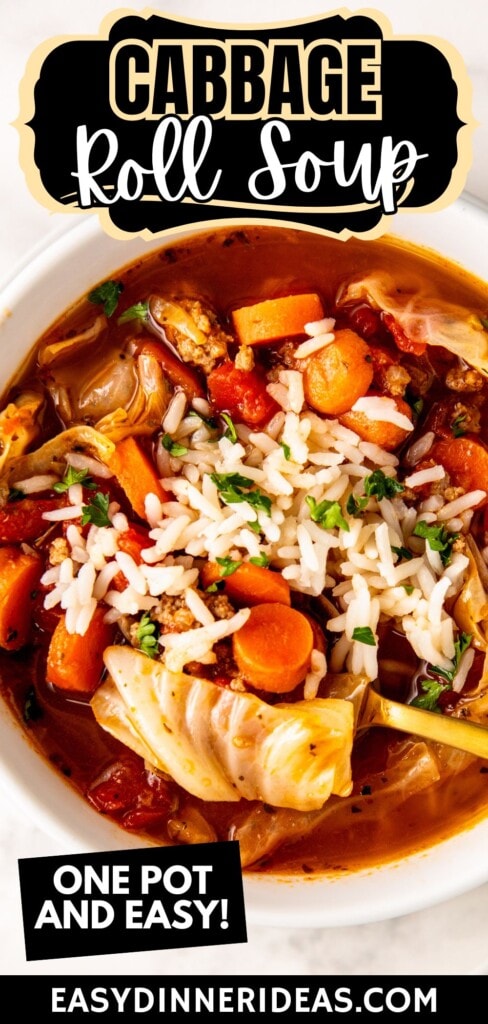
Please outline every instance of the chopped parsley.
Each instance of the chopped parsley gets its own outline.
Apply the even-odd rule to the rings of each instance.
[[[70,486],[81,483],[86,488],[92,490],[96,488],[96,484],[91,480],[87,469],[76,470],[73,466],[68,465],[63,479],[53,485],[53,490],[58,493],[62,493],[68,490]]]
[[[121,324],[135,320],[147,320],[149,315],[149,309],[148,300],[141,302],[139,302],[128,308],[118,317],[117,323]]]
[[[291,450],[289,445],[284,442],[280,442],[280,447],[282,448],[284,455],[286,461],[291,461]]]
[[[348,514],[355,518],[361,518],[362,515],[368,503],[369,499],[368,497],[361,497],[357,498],[351,493],[348,498],[346,506],[346,510]]]
[[[368,497],[374,496],[379,500],[386,498],[391,498],[404,490],[404,485],[399,482],[396,478],[387,476],[380,468],[365,478],[364,483],[365,492]]]
[[[267,515],[271,515],[271,499],[265,495],[257,488],[250,490],[243,490],[248,488],[252,488],[254,484],[253,480],[238,473],[228,473],[224,474],[214,473],[209,476],[215,485],[216,485],[222,499],[226,504],[233,504],[247,502],[258,511],[264,511]]]
[[[110,500],[109,495],[99,492],[93,496],[93,500],[87,505],[82,507],[81,525],[83,526],[89,523],[101,527],[110,526],[112,525],[108,515],[108,511]]]
[[[439,552],[443,566],[447,566],[451,563],[453,545],[460,535],[457,533],[449,533],[444,525],[429,524],[421,519],[416,525],[413,531],[414,535],[425,539],[432,550]]]
[[[161,439],[161,443],[164,449],[173,457],[177,458],[186,455],[188,452],[188,448],[172,439],[169,433],[165,433]]]
[[[144,613],[141,618],[138,624],[136,638],[139,649],[146,655],[151,658],[155,658],[158,652],[158,641],[160,629],[159,624],[151,619],[148,613]]]
[[[441,709],[438,704],[439,698],[442,693],[452,689],[452,684],[457,673],[462,655],[470,647],[472,636],[462,631],[454,644],[455,652],[452,669],[445,669],[435,665],[430,665],[429,669],[443,678],[445,682],[439,680],[429,679],[422,680],[420,685],[423,692],[411,701],[411,705],[427,710],[441,713]]]
[[[414,554],[408,549],[403,546],[397,546],[391,545],[391,550],[398,555],[399,559],[412,560]]]
[[[352,634],[352,640],[371,646],[376,646],[376,640],[374,634],[369,626],[364,626],[360,627],[355,627]]]
[[[249,521],[247,522],[247,526],[255,533],[261,533],[261,527],[257,519],[253,521]]]
[[[415,589],[413,585],[406,584],[402,584],[403,588],[409,597],[413,593],[414,589]]]
[[[439,681],[431,679],[423,679],[420,684],[423,694],[420,694],[410,702],[412,706],[420,708],[424,710],[442,713],[438,703],[440,695],[450,688],[449,684],[444,684]]]
[[[108,318],[112,316],[118,304],[120,294],[123,290],[123,285],[118,281],[108,280],[93,290],[88,295],[88,299],[91,303],[103,305],[104,313]]]
[[[453,667],[450,671],[437,666],[431,666],[432,671],[446,679],[448,683],[452,683],[457,673],[462,655],[470,647],[472,636],[462,631],[454,644],[455,652],[453,660]]]
[[[249,561],[255,566],[267,568],[269,566],[270,560],[268,556],[265,552],[261,552],[259,556],[250,557]]]
[[[206,425],[209,430],[214,431],[218,429],[218,422],[216,418],[210,417],[206,417],[201,413],[194,409],[193,409],[187,414],[190,416],[197,417]]]
[[[216,561],[220,567],[220,577],[227,577],[235,573],[242,563],[242,560],[233,560],[228,556],[224,557],[217,557]]]
[[[237,431],[230,415],[225,412],[221,414],[221,418],[223,419],[226,424],[226,429],[222,436],[230,440],[233,445],[238,441]]]
[[[310,510],[310,516],[312,520],[324,529],[332,529],[338,526],[349,533],[349,526],[347,522],[343,517],[341,507],[338,501],[324,500],[318,504],[314,497],[307,495],[305,500]]]
[[[456,438],[464,436],[465,430],[463,425],[466,420],[466,414],[460,414],[452,421],[451,425],[451,429],[454,437]]]

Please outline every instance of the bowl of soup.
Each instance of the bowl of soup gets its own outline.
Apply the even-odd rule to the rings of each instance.
[[[19,806],[71,852],[239,840],[247,916],[256,923],[302,927],[359,924],[421,909],[487,881],[488,805],[486,627],[488,611],[488,278],[486,213],[463,199],[442,214],[397,218],[392,233],[377,240],[329,238],[302,228],[240,222],[151,241],[112,239],[89,217],[19,273],[3,293],[0,483],[0,714],[2,782]]]

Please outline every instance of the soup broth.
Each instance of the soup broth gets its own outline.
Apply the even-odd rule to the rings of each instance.
[[[255,872],[321,874],[370,867],[429,846],[473,824],[487,813],[488,764],[470,754],[379,726],[355,732],[361,697],[371,684],[395,701],[486,724],[486,618],[488,607],[487,285],[440,256],[394,239],[341,242],[300,230],[251,227],[217,231],[162,248],[112,274],[50,325],[5,393],[1,405],[0,517],[0,671],[2,694],[29,739],[97,813],[108,816],[145,841],[166,844],[239,839],[244,869]]]

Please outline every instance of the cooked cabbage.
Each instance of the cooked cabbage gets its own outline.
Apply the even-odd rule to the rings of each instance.
[[[435,346],[442,346],[485,374],[488,373],[488,333],[483,327],[480,318],[467,309],[426,291],[424,279],[407,278],[403,281],[385,271],[377,271],[350,283],[341,291],[337,304],[341,306],[365,300],[374,308],[391,314],[411,341],[424,343]]]
[[[261,800],[272,805],[306,811],[320,808],[332,794],[347,796],[352,788],[350,760],[353,736],[354,712],[351,701],[330,698],[270,706],[253,694],[234,691],[201,678],[169,671],[161,662],[153,661],[137,650],[124,646],[112,646],[105,651],[104,660],[111,679],[100,686],[90,704],[99,724],[192,794],[207,801]]]

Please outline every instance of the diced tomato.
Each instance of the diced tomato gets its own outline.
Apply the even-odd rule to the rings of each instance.
[[[130,555],[138,565],[143,561],[141,553],[145,548],[151,547],[152,543],[149,537],[149,531],[138,525],[133,525],[126,531],[120,534],[118,538],[118,549]],[[125,590],[129,582],[121,571],[113,579],[111,583],[111,587],[119,591]]]
[[[264,426],[280,408],[266,390],[267,383],[266,378],[258,369],[246,370],[238,369],[230,360],[224,362],[210,373],[208,379],[208,385],[211,402],[217,412],[228,412],[232,418],[238,421],[242,421],[252,428]]]
[[[365,339],[368,340],[378,333],[380,329],[380,318],[378,313],[372,310],[370,306],[364,304],[355,308],[349,315],[349,320],[353,329]]]
[[[0,543],[20,543],[35,540],[44,533],[50,526],[49,521],[43,519],[43,513],[63,507],[68,503],[65,495],[58,498],[27,498],[9,502],[0,510]]]
[[[427,346],[425,342],[417,342],[412,340],[408,337],[399,323],[395,319],[392,314],[384,312],[382,315],[383,323],[392,336],[398,348],[402,351],[411,354],[419,356],[425,353]]]
[[[145,769],[141,759],[129,755],[109,764],[87,790],[88,800],[102,813],[117,818],[124,827],[130,830],[143,830],[162,823],[174,806],[174,799],[168,783],[157,774]]]
[[[458,438],[443,439],[436,442],[428,454],[430,460],[437,464],[443,465],[450,478],[453,485],[461,487],[467,492],[478,490],[484,490],[487,495],[476,507],[481,508],[488,503],[488,447],[476,436],[467,434]]]

